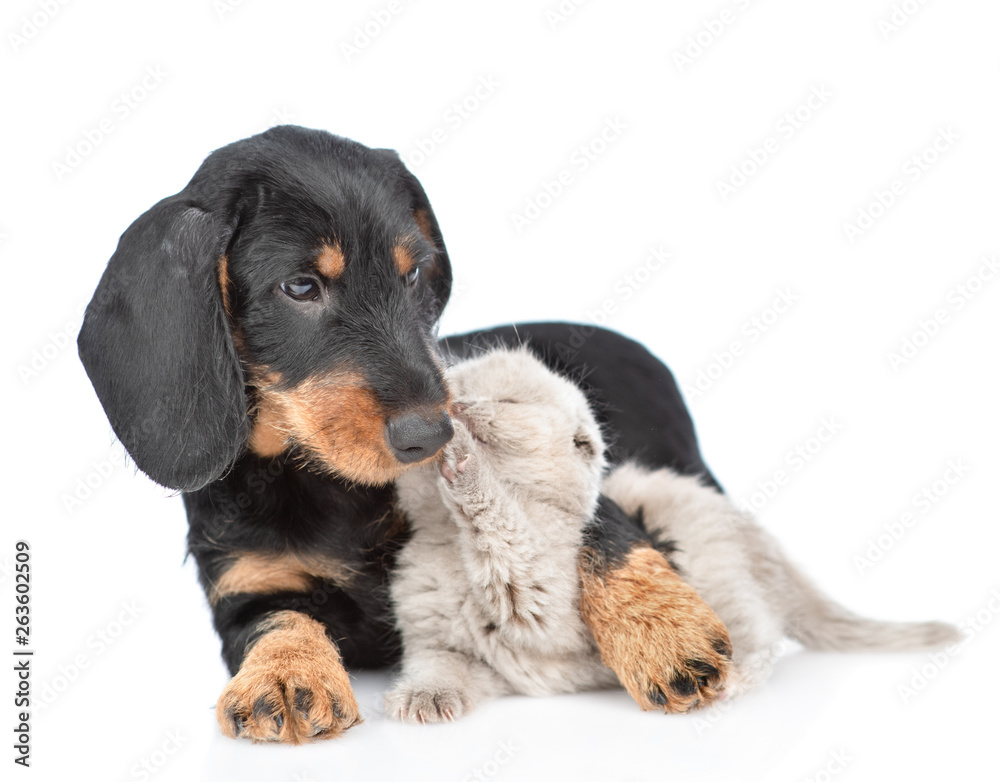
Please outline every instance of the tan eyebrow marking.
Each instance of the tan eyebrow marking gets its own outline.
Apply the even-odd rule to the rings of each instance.
[[[316,268],[324,275],[331,279],[335,279],[341,275],[344,270],[346,263],[343,253],[338,245],[334,244],[324,244],[316,260]]]

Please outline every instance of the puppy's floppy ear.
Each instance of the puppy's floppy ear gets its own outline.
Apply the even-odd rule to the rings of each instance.
[[[78,341],[81,359],[118,437],[141,470],[157,482],[174,489],[194,490],[220,477],[242,451],[249,429],[243,378],[222,303],[219,267],[235,226],[195,205],[181,193],[162,201],[136,220],[124,233],[88,307]]]
[[[420,231],[435,249],[435,259],[433,265],[426,270],[426,274],[437,301],[435,317],[440,315],[449,298],[452,285],[452,274],[450,262],[441,231],[426,194],[419,181],[404,165],[396,151],[388,149],[378,149],[377,151],[394,169],[409,199],[414,218]]]

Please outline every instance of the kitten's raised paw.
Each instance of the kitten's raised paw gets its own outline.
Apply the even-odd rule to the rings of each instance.
[[[442,498],[447,505],[467,519],[473,518],[488,506],[492,495],[490,486],[492,482],[488,470],[476,448],[475,442],[467,430],[460,422],[456,422],[454,439],[445,446],[443,451],[440,472],[443,479],[439,483]]]
[[[451,440],[443,447],[442,454],[441,473],[444,478],[450,482],[454,481],[466,472],[476,448],[476,442],[468,428],[457,416],[453,421],[454,434]]]
[[[456,481],[460,474],[464,473],[473,455],[467,454],[452,465],[446,460],[442,462],[440,470],[441,474],[447,481],[452,482]]]
[[[448,503],[453,504],[465,512],[473,511],[483,504],[484,498],[483,486],[481,486],[481,460],[472,452],[456,448],[446,450],[441,463],[440,472],[444,480],[440,482],[442,498]]]
[[[418,724],[448,722],[458,719],[470,710],[472,705],[469,699],[458,689],[446,687],[428,688],[412,685],[400,685],[386,693],[384,703],[386,714],[401,721]]]

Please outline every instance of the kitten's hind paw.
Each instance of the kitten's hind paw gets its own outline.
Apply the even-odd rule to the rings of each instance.
[[[448,722],[454,721],[470,711],[473,704],[468,696],[456,688],[444,687],[425,687],[403,684],[395,687],[386,693],[384,703],[386,713],[393,718],[406,722],[418,724]]]

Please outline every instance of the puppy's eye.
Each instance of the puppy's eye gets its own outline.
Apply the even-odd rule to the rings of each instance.
[[[408,287],[413,287],[418,281],[420,274],[420,266],[415,266],[403,277]]]
[[[313,280],[309,278],[297,278],[282,283],[280,287],[283,293],[297,301],[309,301],[316,300],[320,294],[320,289],[318,284]]]

